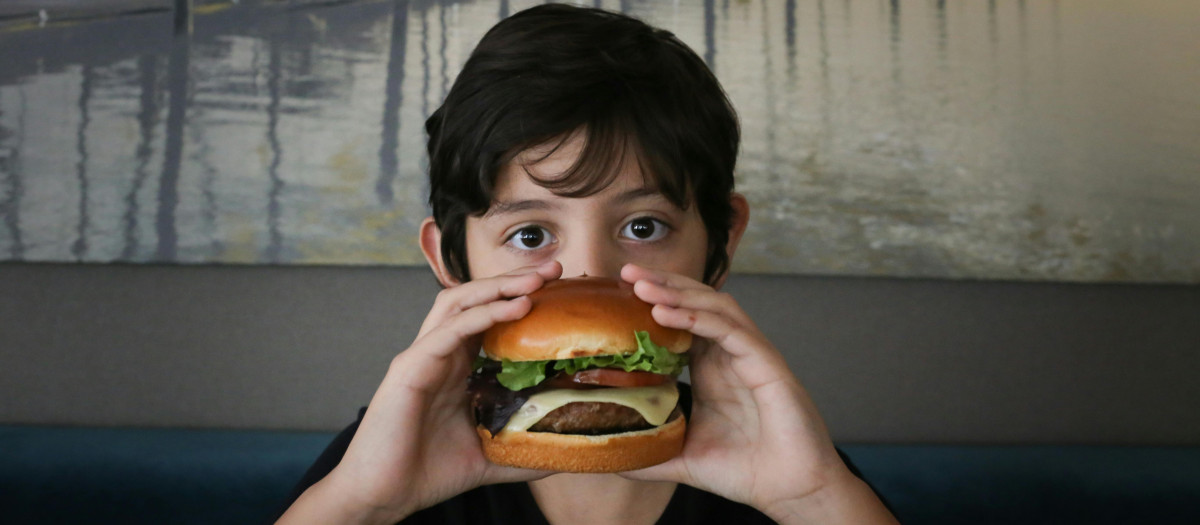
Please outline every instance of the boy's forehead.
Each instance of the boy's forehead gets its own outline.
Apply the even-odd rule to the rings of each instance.
[[[507,168],[514,165],[534,173],[539,177],[549,179],[568,171],[573,167],[586,147],[587,141],[586,130],[579,129],[529,147],[516,153],[511,160],[505,163]]]
[[[563,162],[572,163],[582,152],[586,144],[587,137],[584,130],[580,129],[532,146],[518,152],[513,157],[513,162],[523,165],[530,166],[537,164],[557,164]]]
[[[498,175],[493,189],[492,200],[484,214],[485,217],[494,215],[515,209],[521,203],[527,203],[531,201],[548,202],[556,197],[550,190],[535,183],[530,175],[519,168],[511,169],[507,166]]]
[[[584,199],[594,197],[605,199],[631,200],[636,198],[665,197],[653,181],[642,176],[641,171],[635,166],[634,170],[622,169],[609,185],[594,194],[577,197],[570,197],[558,194],[544,185],[537,182],[531,174],[515,163],[511,163],[501,170],[496,179],[493,191],[493,207],[496,203],[511,202],[532,199],[548,200],[571,199]],[[540,173],[534,172],[539,178],[544,176]]]
[[[617,206],[635,201],[640,205],[649,201],[663,201],[686,210],[679,197],[670,195],[661,184],[667,182],[645,171],[648,165],[641,157],[644,150],[627,142],[617,147],[605,141],[589,144],[594,137],[589,136],[585,127],[517,152],[501,165],[492,183],[489,207],[478,216],[495,216],[510,211],[567,207],[584,200],[601,205]]]
[[[572,176],[586,144],[586,136],[579,130],[566,136],[534,146],[520,152],[501,166],[493,186],[493,200],[506,200],[513,195],[532,195],[555,196],[554,192],[537,181],[557,182],[566,176]],[[654,178],[644,176],[641,164],[634,155],[624,155],[625,150],[621,150],[623,159],[611,165],[617,172],[609,184],[598,193],[616,192],[621,193],[634,189],[651,188],[641,193],[658,193]]]
[[[479,216],[483,218],[497,218],[508,214],[531,210],[561,210],[572,205],[581,204],[583,200],[589,200],[601,206],[616,206],[632,203],[644,204],[648,201],[655,202],[659,201],[670,203],[670,201],[651,180],[644,179],[639,171],[621,171],[608,186],[593,194],[575,197],[560,195],[534,180],[532,176],[515,163],[511,163],[498,174],[493,191],[491,204]]]

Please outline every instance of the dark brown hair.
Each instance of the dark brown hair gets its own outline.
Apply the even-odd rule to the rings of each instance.
[[[434,220],[442,233],[441,255],[451,275],[462,282],[470,279],[466,248],[466,218],[484,214],[492,204],[495,179],[501,167],[529,148],[567,139],[574,131],[584,132],[585,144],[575,164],[564,174],[534,180],[557,194],[576,198],[598,193],[611,183],[629,154],[636,159],[647,182],[682,210],[696,204],[709,238],[704,279],[711,283],[728,269],[729,259],[725,249],[733,212],[730,202],[740,137],[736,114],[720,85],[703,61],[674,35],[628,16],[596,9],[550,4],[527,9],[498,23],[480,40],[441,106],[427,121],[430,197]]]

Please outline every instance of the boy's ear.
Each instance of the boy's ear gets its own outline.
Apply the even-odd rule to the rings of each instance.
[[[748,202],[744,195],[735,192],[731,194],[730,201],[733,213],[726,248],[726,252],[731,266],[736,251],[748,224],[750,212]],[[731,269],[727,268],[716,280],[713,287],[719,290],[723,285]]]
[[[439,228],[432,217],[426,217],[420,227],[419,239],[422,251],[430,267],[441,285],[447,288],[460,284],[458,280],[451,276],[441,255],[441,233]]]

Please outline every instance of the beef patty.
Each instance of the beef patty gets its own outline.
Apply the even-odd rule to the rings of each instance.
[[[601,402],[571,402],[554,410],[528,429],[532,432],[550,432],[566,434],[600,435],[649,429],[653,427],[635,410],[620,404]],[[681,414],[677,406],[667,421],[673,420]]]

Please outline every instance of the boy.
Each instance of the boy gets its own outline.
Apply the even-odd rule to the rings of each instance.
[[[531,8],[498,24],[479,43],[440,109],[428,121],[432,216],[423,223],[419,238],[427,260],[443,287],[413,344],[397,356],[366,411],[330,447],[301,483],[303,492],[280,521],[290,523],[492,522],[621,523],[680,522],[895,523],[873,492],[847,468],[833,446],[813,404],[781,356],[730,296],[718,293],[749,216],[747,201],[732,188],[739,137],[736,116],[718,83],[700,59],[673,36],[623,15],[559,5]],[[693,402],[686,445],[680,457],[648,469],[618,474],[558,474],[496,466],[484,460],[467,405],[465,381],[478,348],[478,334],[498,322],[520,318],[531,308],[526,295],[550,280],[583,274],[619,278],[634,284],[636,295],[653,305],[656,322],[698,335],[691,366]]]

